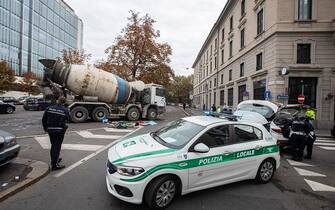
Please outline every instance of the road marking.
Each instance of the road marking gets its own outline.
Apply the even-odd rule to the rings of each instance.
[[[120,138],[123,136],[115,135],[97,135],[90,132],[91,131],[83,130],[85,131],[81,131],[77,132],[77,134],[84,138],[88,138],[101,139],[109,139],[111,140]]]
[[[109,128],[105,128],[103,129],[107,132],[128,132],[126,133],[131,132],[134,130],[132,129],[123,129]]]
[[[97,145],[79,144],[62,144],[62,150],[69,150],[86,151],[96,151],[103,147],[103,145]],[[48,136],[44,136],[42,137],[35,137],[35,139],[40,145],[43,149],[50,149],[51,147],[50,141]]]
[[[314,145],[323,146],[335,146],[335,143],[314,143]]]
[[[63,175],[67,173],[73,169],[77,167],[83,163],[94,157],[112,146],[114,144],[122,140],[128,136],[141,129],[143,127],[140,127],[134,130],[134,131],[129,133],[121,138],[115,141],[114,141],[103,147],[91,154],[87,156],[73,164],[68,167],[67,167],[58,173],[53,176],[57,178],[58,178]]]
[[[319,146],[319,148],[326,150],[328,150],[335,151],[335,147],[327,147]]]
[[[299,175],[304,176],[308,176],[321,177],[325,177],[327,176],[316,172],[315,172],[303,169],[294,167],[294,168],[298,173]]]
[[[314,142],[318,142],[329,143],[335,143],[335,141],[331,140],[317,140]]]
[[[312,167],[313,165],[305,163],[295,161],[287,159],[288,163],[293,166],[301,166]]]
[[[330,192],[335,192],[335,187],[334,187],[327,185],[323,184],[313,181],[305,179],[304,179],[308,185],[312,188],[313,191],[317,191]]]

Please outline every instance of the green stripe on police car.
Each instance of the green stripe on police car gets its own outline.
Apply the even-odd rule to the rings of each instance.
[[[167,169],[183,170],[206,165],[218,164],[224,162],[240,159],[255,156],[273,153],[279,152],[279,149],[277,145],[271,145],[273,146],[264,147],[261,149],[257,149],[245,150],[232,153],[228,154],[227,155],[223,154],[201,158],[187,160],[169,163],[156,166],[146,171],[142,174],[135,178],[127,179],[121,179],[121,180],[129,182],[137,182],[142,180],[154,173],[160,170]]]

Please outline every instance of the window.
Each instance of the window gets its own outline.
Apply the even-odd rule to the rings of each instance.
[[[301,20],[311,20],[312,18],[312,0],[299,0],[298,3],[298,19]]]
[[[263,32],[264,30],[264,24],[263,13],[263,9],[261,9],[257,14],[257,34],[259,34]]]
[[[311,62],[311,44],[298,44],[297,47],[297,63],[300,64],[310,64]]]
[[[240,143],[252,141],[262,140],[262,131],[259,130],[259,129],[252,126],[246,125],[233,125],[233,128],[236,139],[236,142],[242,142]]]
[[[226,91],[222,90],[220,92],[220,105],[224,105],[225,104],[224,99],[224,92]]]
[[[231,39],[229,47],[229,57],[230,59],[233,55],[233,42]]]
[[[210,81],[210,88],[212,88],[212,81]]]
[[[215,77],[214,80],[214,87],[216,87],[217,81]]]
[[[243,17],[245,14],[245,0],[242,0],[241,3],[241,16]]]
[[[221,75],[221,84],[223,84],[223,79],[224,75],[222,73]]]
[[[238,87],[238,103],[242,102],[243,100],[243,95],[245,91],[246,93],[246,85],[242,85]]]
[[[221,64],[225,63],[224,62],[224,50],[222,48],[221,53]]]
[[[210,47],[210,55],[212,55],[212,44]]]
[[[217,47],[217,38],[215,38],[215,50]]]
[[[231,89],[228,89],[228,106],[233,106],[233,88],[229,88]]]
[[[259,53],[256,57],[256,70],[261,70],[263,68],[262,65],[263,61],[261,60],[263,60],[262,57],[262,53]]]
[[[181,119],[180,120],[174,121],[172,122],[155,132],[152,132],[151,135],[156,141],[162,144],[171,148],[181,148],[186,144],[196,135],[204,129],[204,127]]]
[[[216,70],[217,67],[217,57],[215,55],[215,61],[214,64]]]
[[[210,75],[212,72],[212,60],[210,63]]]
[[[240,66],[240,77],[243,77],[244,75],[244,63],[241,63]]]
[[[224,32],[225,33],[224,27],[222,30],[222,41],[224,41],[225,36]]]
[[[233,80],[232,79],[232,70],[229,70],[229,81]]]
[[[240,48],[244,48],[245,46],[245,30],[244,27],[241,31],[241,39]]]
[[[200,143],[204,143],[206,145],[210,148],[213,148],[222,146],[227,145],[232,143],[231,140],[233,138],[229,138],[229,125],[225,125],[223,126],[219,126],[211,129],[201,136],[196,143],[196,144]]]
[[[231,16],[230,19],[230,32],[234,31],[233,30],[233,16]]]
[[[158,96],[165,97],[165,89],[161,88],[157,88],[156,91],[156,95]]]

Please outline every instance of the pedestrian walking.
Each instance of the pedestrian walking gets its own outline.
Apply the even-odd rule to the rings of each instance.
[[[68,109],[64,105],[66,101],[65,97],[62,96],[58,98],[56,105],[49,106],[45,111],[43,115],[42,122],[44,131],[48,133],[50,139],[51,147],[50,151],[51,163],[51,170],[58,170],[66,167],[60,164],[61,160],[59,157],[61,147],[67,127],[67,122],[70,118],[69,116]]]
[[[204,103],[203,105],[203,111],[207,110],[206,109],[206,107]]]
[[[183,106],[183,110],[187,109],[186,108],[186,103],[184,101]]]
[[[305,157],[306,159],[310,159],[312,158],[313,146],[316,139],[316,137],[313,125],[312,124],[312,120],[315,120],[315,112],[312,110],[308,110],[305,115],[305,121],[307,128],[308,135],[307,136],[306,142],[307,154]]]

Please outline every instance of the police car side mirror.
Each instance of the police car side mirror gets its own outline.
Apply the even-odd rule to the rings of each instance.
[[[194,147],[193,152],[201,153],[205,153],[209,152],[210,148],[206,145],[203,143],[199,143],[198,145],[197,143]]]

